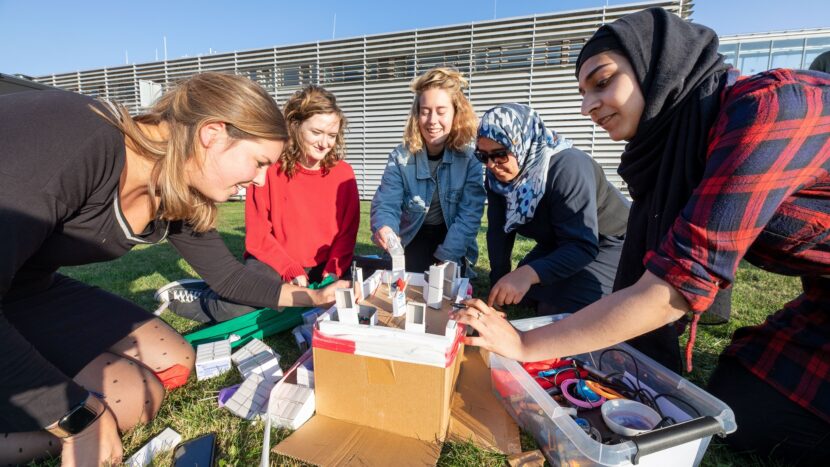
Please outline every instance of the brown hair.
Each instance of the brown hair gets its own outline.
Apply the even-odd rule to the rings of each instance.
[[[284,108],[289,138],[280,158],[280,169],[290,178],[296,173],[296,166],[304,155],[303,150],[304,141],[300,130],[303,122],[317,114],[329,114],[334,113],[340,119],[340,123],[334,146],[321,162],[322,171],[325,173],[339,161],[345,159],[345,141],[344,134],[347,123],[345,116],[337,104],[334,94],[319,86],[309,85],[294,93],[286,102]]]
[[[420,98],[423,92],[430,89],[437,88],[445,90],[449,95],[453,103],[454,113],[452,128],[448,137],[446,145],[455,151],[460,151],[472,142],[477,132],[478,120],[471,104],[464,94],[464,90],[468,88],[468,82],[459,71],[447,68],[440,67],[431,69],[412,81],[411,89],[416,93],[404,133],[403,141],[409,151],[414,154],[421,150],[424,146],[424,141],[419,128],[418,120],[420,112]]]
[[[248,140],[252,139],[285,140],[287,136],[285,121],[275,101],[263,88],[246,77],[212,72],[194,75],[180,82],[157,101],[147,113],[132,117],[123,106],[113,104],[111,116],[92,108],[122,131],[135,151],[156,162],[148,191],[160,195],[159,218],[167,220],[186,220],[195,231],[202,232],[215,226],[217,208],[215,203],[188,185],[186,177],[186,163],[199,154],[198,135],[201,128],[211,123],[224,122],[230,140]],[[170,133],[165,141],[152,139],[141,130],[137,123],[155,125],[165,123]]]

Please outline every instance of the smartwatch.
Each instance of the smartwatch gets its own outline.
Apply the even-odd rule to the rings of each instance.
[[[85,401],[74,407],[65,415],[55,422],[46,427],[45,430],[59,438],[66,438],[78,434],[94,422],[103,414],[105,407],[103,403],[96,396],[89,394]]]

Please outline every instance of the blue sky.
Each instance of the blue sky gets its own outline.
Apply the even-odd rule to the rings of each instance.
[[[271,46],[331,39],[333,30],[336,38],[340,38],[493,19],[542,13],[592,7],[604,4],[604,0],[421,0],[416,2],[353,0],[279,1],[145,0],[127,2],[123,0],[60,1],[0,0],[0,72],[25,74],[33,76],[123,65],[128,57],[130,63],[141,63],[164,58],[164,36],[167,40],[167,54],[170,59],[209,53],[262,48]],[[712,27],[721,35],[778,30],[830,27],[830,8],[819,6],[827,0],[696,0],[692,18],[696,22]],[[609,0],[609,4],[635,3],[630,1]]]

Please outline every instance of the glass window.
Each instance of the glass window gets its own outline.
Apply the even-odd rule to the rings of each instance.
[[[720,45],[718,52],[725,56],[725,62],[734,66],[735,66],[736,62],[737,44],[728,44],[724,45]]]
[[[807,39],[807,47],[809,48],[816,47],[825,49],[830,48],[830,36],[825,37],[815,37]]]
[[[770,49],[770,41],[760,41],[758,42],[751,42],[741,43],[738,61],[738,68],[742,74],[747,75],[755,74],[768,69]]]
[[[804,43],[804,39],[790,39],[788,40],[782,40],[774,41],[772,47],[772,55],[771,68],[786,68],[799,69],[803,67],[801,61],[803,53]]]

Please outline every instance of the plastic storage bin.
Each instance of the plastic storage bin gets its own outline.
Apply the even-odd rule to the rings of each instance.
[[[609,466],[639,465],[646,466],[695,466],[700,463],[713,434],[725,435],[737,429],[733,412],[726,404],[626,344],[611,347],[627,351],[636,359],[640,383],[655,391],[683,399],[700,413],[700,417],[682,404],[667,402],[666,398],[659,398],[661,408],[668,411],[677,409],[691,420],[636,436],[618,444],[606,445],[592,439],[577,425],[569,414],[573,409],[561,406],[541,388],[519,363],[494,354],[490,355],[491,378],[494,392],[521,428],[534,437],[545,455],[553,465],[570,466],[598,465]],[[633,376],[637,373],[630,358],[618,358],[622,353],[608,352],[603,359],[603,372],[626,372]],[[512,321],[518,330],[530,330],[563,318],[568,315],[558,315]],[[599,367],[601,350],[575,357]]]

